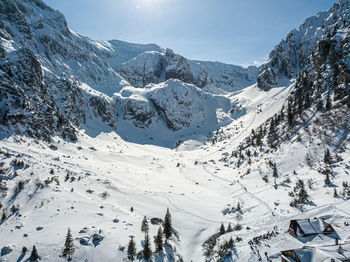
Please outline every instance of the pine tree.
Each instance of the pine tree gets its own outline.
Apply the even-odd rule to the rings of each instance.
[[[273,177],[277,178],[278,177],[278,173],[276,164],[274,164],[273,169]]]
[[[171,219],[171,215],[169,211],[169,208],[168,208],[165,216],[164,223],[164,233],[166,241],[167,242],[171,237],[173,233],[172,223]]]
[[[36,261],[40,258],[39,256],[36,248],[34,244],[29,260],[32,261]]]
[[[133,239],[132,237],[129,242],[127,252],[127,256],[130,261],[134,261],[135,259],[136,253],[137,253],[136,249],[136,245],[134,240]]]
[[[223,222],[220,227],[220,234],[222,235],[226,233],[226,232]]]
[[[289,126],[293,126],[294,120],[294,116],[292,110],[293,112],[292,107],[292,105],[290,101],[288,104],[287,113],[287,117]]]
[[[155,246],[155,252],[159,252],[163,251],[163,232],[161,227],[159,227],[157,235],[154,240]]]
[[[323,109],[323,103],[322,99],[319,99],[317,103],[317,109],[318,111],[322,111]]]
[[[143,251],[143,255],[146,260],[149,260],[151,258],[152,254],[151,246],[150,244],[150,240],[148,234],[146,234],[145,237],[144,247]]]
[[[72,255],[73,255],[75,250],[74,243],[70,228],[68,228],[67,236],[66,237],[64,249],[62,255],[62,256],[67,257],[67,260],[70,261],[72,260]]]
[[[4,210],[1,218],[2,222],[3,221],[7,218],[5,211]]]
[[[284,114],[284,105],[283,105],[281,110],[280,113],[281,120],[283,120],[285,115]]]
[[[144,234],[148,234],[149,230],[149,228],[148,221],[146,216],[144,216],[141,227],[141,232],[146,233]]]
[[[237,209],[236,207],[237,211],[239,211],[241,210],[241,206],[239,201],[237,204]]]
[[[324,161],[326,164],[330,164],[331,162],[331,157],[329,149],[326,149],[324,156]]]
[[[325,180],[324,181],[324,182],[326,186],[330,186],[331,185],[331,181],[329,177],[329,175],[327,172]]]
[[[298,184],[300,188],[299,193],[298,192],[299,199],[301,203],[305,203],[306,202],[308,198],[308,194],[305,188],[304,183],[301,179],[300,181],[299,179]]]
[[[232,223],[229,223],[227,228],[226,232],[232,232],[233,230],[231,224]]]
[[[332,108],[332,104],[329,92],[327,93],[326,108],[327,111],[331,109]]]
[[[334,197],[337,198],[338,196],[338,194],[336,188],[334,188]]]
[[[270,123],[270,127],[269,132],[270,134],[274,131],[275,127],[273,119],[271,119]]]
[[[233,248],[234,246],[234,242],[232,238],[232,236],[231,236],[228,243],[230,248]]]

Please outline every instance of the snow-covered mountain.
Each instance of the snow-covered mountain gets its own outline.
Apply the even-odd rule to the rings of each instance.
[[[319,250],[324,261],[340,261],[349,256],[350,144],[349,132],[350,80],[350,49],[349,42],[350,0],[341,0],[330,9],[306,20],[299,30],[294,30],[271,52],[269,60],[258,69],[254,67],[245,68],[216,62],[191,60],[154,44],[133,44],[115,40],[106,42],[91,40],[69,29],[63,15],[44,4],[41,0],[0,0],[0,261],[30,261],[34,244],[42,261],[66,261],[69,244],[74,246],[73,261],[127,261],[131,238],[135,244],[137,261],[147,261],[145,247],[149,235],[152,252],[150,261],[160,262],[201,261],[281,261],[280,251],[289,250],[283,254],[297,254],[301,262],[318,261],[318,256],[313,260],[299,248]],[[294,237],[287,233],[291,220],[301,219],[305,222],[317,216],[324,226],[331,225],[337,233],[303,236]],[[171,214],[172,228],[165,224],[167,208]],[[169,238],[159,249],[159,236]],[[66,237],[68,227],[73,237]],[[168,232],[158,235],[158,229]],[[336,237],[341,245],[334,245]]]
[[[312,60],[311,56],[321,44],[324,51],[328,53],[330,48],[337,45],[341,48],[347,48],[346,43],[348,36],[348,32],[350,16],[348,11],[349,7],[349,0],[342,0],[327,11],[318,13],[317,16],[310,17],[302,24],[298,30],[293,30],[287,35],[286,39],[281,41],[269,55],[269,60],[260,67],[261,72],[258,78],[258,86],[263,89],[267,90],[280,83],[284,84],[288,80],[293,78],[303,70]]]
[[[169,96],[170,101],[176,91],[180,92],[174,96],[181,96],[181,87],[192,84],[199,88],[200,97],[212,96],[210,94],[229,94],[254,83],[258,70],[253,67],[246,69],[240,67],[221,64],[216,68],[216,62],[191,61],[175,53],[169,49],[165,50],[154,44],[133,44],[115,40],[105,42],[92,40],[73,31],[69,28],[63,15],[49,7],[39,0],[35,1],[3,0],[1,6],[1,28],[0,51],[2,59],[1,70],[4,88],[0,114],[3,126],[20,133],[25,133],[32,136],[48,138],[55,133],[75,139],[75,129],[84,129],[90,133],[96,133],[111,129],[119,131],[117,123],[124,126],[124,121],[134,123],[135,133],[153,133],[147,130],[137,130],[157,123],[164,132],[175,130],[181,132],[176,136],[169,136],[168,141],[159,142],[168,145],[174,145],[184,133],[196,135],[206,135],[220,126],[220,120],[212,121],[212,126],[207,125],[208,130],[198,131],[196,127],[199,123],[185,124],[177,118],[169,119],[153,105],[154,99],[145,98],[147,103],[133,99],[141,93],[147,93],[149,84],[166,84],[169,79],[182,80],[175,82],[179,88],[164,88],[163,95]],[[212,112],[223,111],[230,119],[230,106],[218,108],[211,106],[202,111],[206,114],[203,118],[212,118]],[[186,110],[188,114],[192,114],[191,107],[186,108],[187,104],[183,104],[179,110]],[[119,97],[125,97],[126,92],[128,98],[126,104]],[[45,121],[44,129],[35,123]],[[42,111],[31,109],[34,107],[48,108]],[[215,106],[223,103],[214,101]],[[146,89],[141,91],[130,87]],[[193,114],[189,119],[197,117]],[[159,137],[154,133],[153,138]],[[164,93],[167,89],[171,93]],[[203,106],[198,104],[198,108]]]

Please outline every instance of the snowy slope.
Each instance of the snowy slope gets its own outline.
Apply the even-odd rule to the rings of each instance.
[[[129,60],[134,58],[143,53],[151,51],[161,52],[165,52],[162,48],[155,44],[138,44],[117,40],[111,40],[107,42],[110,44],[116,55],[108,60],[113,69],[117,70],[120,64],[121,64]]]
[[[333,198],[333,188],[324,187],[322,177],[315,168],[307,166],[305,158],[307,153],[313,152],[314,165],[322,164],[323,153],[318,150],[317,141],[313,144],[303,144],[307,136],[301,138],[303,142],[286,143],[278,150],[278,154],[266,151],[263,158],[254,158],[250,167],[246,162],[237,169],[235,158],[230,161],[219,161],[233,150],[257,127],[279,110],[290,92],[290,88],[280,87],[267,92],[260,91],[253,86],[240,93],[237,98],[248,112],[222,131],[228,137],[217,143],[198,144],[190,141],[182,144],[176,151],[156,146],[134,144],[124,141],[114,133],[101,134],[94,138],[79,133],[78,143],[67,143],[58,137],[54,139],[57,150],[50,149],[48,144],[23,137],[12,137],[1,141],[2,153],[3,167],[8,193],[1,198],[1,202],[8,211],[13,204],[20,204],[18,213],[11,215],[0,226],[1,234],[0,247],[8,246],[14,251],[2,257],[3,261],[14,261],[20,256],[22,246],[30,247],[35,244],[43,261],[64,261],[59,256],[62,250],[67,227],[72,229],[76,249],[74,260],[81,261],[122,261],[126,256],[126,246],[131,235],[136,239],[137,249],[141,250],[143,235],[140,230],[143,216],[163,218],[167,207],[171,211],[174,228],[179,232],[180,240],[170,241],[185,261],[204,261],[202,244],[217,231],[223,221],[226,227],[230,221],[233,227],[239,221],[244,229],[221,236],[219,242],[232,236],[242,238],[241,242],[236,242],[236,255],[232,256],[233,261],[257,261],[257,257],[249,247],[248,240],[276,229],[279,234],[255,247],[262,256],[266,250],[271,261],[280,261],[279,250],[300,247],[305,244],[285,233],[292,218],[322,216],[335,227],[342,241],[349,241],[350,228],[344,226],[344,221],[349,221],[348,198]],[[295,181],[299,179],[313,179],[313,188],[308,190],[312,204],[304,206],[302,210],[290,207],[288,193]],[[340,188],[343,181],[348,181],[348,141],[338,154],[343,159],[335,168],[336,175],[332,180],[333,184]],[[275,190],[271,168],[267,165],[270,158],[277,163],[279,175]],[[17,176],[13,178],[14,159],[21,160],[28,164],[28,168],[16,168]],[[104,239],[96,245],[88,239],[95,233],[102,235]],[[228,213],[239,201],[242,207],[242,213]],[[17,193],[13,191],[20,180],[26,181],[23,190]],[[312,244],[333,243],[333,238],[313,240]],[[150,225],[150,236],[155,235],[158,226]],[[267,174],[270,182],[263,182],[262,177]],[[282,182],[289,176],[291,183]]]

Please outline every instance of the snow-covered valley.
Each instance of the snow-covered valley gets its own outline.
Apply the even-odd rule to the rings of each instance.
[[[219,160],[230,154],[250,133],[278,110],[289,93],[291,88],[275,88],[268,92],[258,91],[253,85],[237,96],[248,112],[222,131],[230,137],[214,144],[187,141],[175,149],[126,142],[113,132],[100,134],[93,138],[81,132],[77,143],[69,143],[55,136],[53,144],[58,147],[50,150],[50,144],[19,136],[8,138],[1,141],[2,159],[2,170],[7,170],[4,174],[16,171],[16,175],[7,181],[8,188],[16,188],[20,180],[25,184],[20,192],[9,192],[1,202],[9,206],[19,204],[18,211],[7,218],[1,225],[1,235],[0,246],[8,246],[14,251],[3,257],[2,261],[16,261],[21,255],[21,247],[36,245],[42,261],[59,261],[67,228],[71,228],[76,245],[75,261],[124,261],[129,237],[134,235],[139,251],[144,237],[140,230],[142,218],[163,218],[167,207],[171,213],[175,230],[179,233],[179,240],[170,241],[185,261],[204,261],[202,243],[219,230],[221,223],[234,226],[239,222],[243,229],[224,234],[220,239],[242,238],[235,246],[234,261],[257,261],[258,257],[250,248],[247,241],[274,230],[280,234],[256,246],[262,256],[266,252],[272,261],[280,261],[279,251],[300,247],[305,244],[287,234],[290,219],[322,216],[335,227],[342,241],[349,241],[350,227],[345,227],[344,222],[350,219],[347,198],[333,198],[333,188],[324,187],[323,176],[307,165],[305,157],[308,152],[313,152],[312,157],[322,162],[323,153],[318,146],[307,145],[297,142],[283,146],[275,152],[265,153],[264,158],[254,159],[251,164],[237,168],[234,162]],[[299,210],[289,205],[291,198],[287,195],[296,179],[313,179],[313,188],[309,191],[311,203]],[[349,181],[349,148],[339,155],[344,159],[337,166],[333,184],[339,189],[344,181]],[[266,165],[269,158],[276,161],[280,175],[277,179],[278,188],[274,187],[271,168]],[[102,242],[92,242],[92,234],[101,232]],[[13,159],[24,162],[27,167],[15,168]],[[334,238],[324,239],[320,238],[319,243],[333,244]],[[156,235],[157,225],[150,225],[150,236]],[[239,203],[242,211],[229,212]],[[263,182],[263,175],[268,175],[270,182]],[[173,261],[171,251],[166,261]],[[292,182],[284,182],[288,177]]]

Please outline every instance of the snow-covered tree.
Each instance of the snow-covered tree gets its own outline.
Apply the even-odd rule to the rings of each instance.
[[[170,239],[173,233],[172,223],[171,216],[170,211],[169,213],[169,208],[168,208],[165,216],[164,223],[164,234],[167,242]]]
[[[220,234],[222,234],[222,235],[226,233],[226,232],[223,222],[220,227]]]
[[[65,242],[64,249],[62,255],[62,256],[67,257],[67,260],[70,261],[72,260],[72,255],[73,255],[75,250],[74,243],[70,228],[68,228],[68,230]]]
[[[232,232],[233,230],[230,222],[227,227],[226,232]]]
[[[327,164],[331,164],[331,156],[329,148],[328,150],[327,148],[324,154],[324,162]]]
[[[274,164],[273,169],[273,177],[277,178],[278,176],[278,172],[276,164]]]
[[[163,244],[164,246],[163,239],[163,232],[161,227],[159,227],[156,237],[154,238],[155,248],[155,252],[159,252],[163,251]]]
[[[143,252],[143,257],[147,260],[149,260],[151,258],[152,254],[151,245],[149,237],[148,233],[147,235],[146,233],[145,238]]]
[[[327,111],[331,109],[332,108],[332,104],[330,96],[330,95],[329,91],[327,94],[326,105],[326,109]]]
[[[136,246],[135,242],[133,238],[131,238],[129,242],[127,252],[127,256],[130,261],[134,261],[135,260],[136,252],[137,252],[136,250]]]
[[[1,219],[3,221],[7,218],[6,213],[7,212],[3,211]]]
[[[41,258],[39,256],[36,248],[34,244],[29,260],[32,261],[37,261],[39,259]]]
[[[141,226],[141,232],[146,233],[144,234],[148,234],[149,230],[149,228],[148,221],[146,216],[144,216]]]

